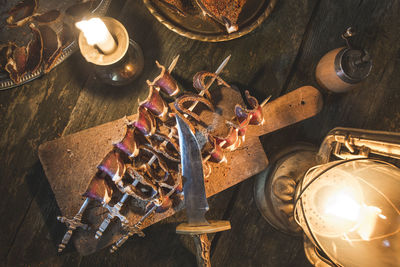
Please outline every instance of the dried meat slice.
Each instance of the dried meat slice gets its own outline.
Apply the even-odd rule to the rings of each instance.
[[[0,72],[6,71],[4,70],[5,66],[7,63],[7,56],[9,48],[9,44],[0,44]]]
[[[44,72],[47,73],[57,64],[58,60],[62,54],[63,50],[64,49],[60,46],[47,61],[44,66]]]
[[[39,30],[35,25],[31,23],[29,26],[31,29],[33,36],[27,47],[27,55],[28,55],[26,67],[26,71],[32,73],[38,70],[41,65],[43,54],[43,40],[41,34]]]
[[[35,21],[42,24],[49,23],[53,22],[57,20],[61,17],[61,15],[60,11],[53,9],[55,10],[51,10],[42,14],[34,15],[33,18]]]
[[[132,167],[128,166],[127,170],[127,174],[135,181],[131,184],[127,185],[122,188],[121,188],[123,192],[128,194],[134,197],[135,198],[143,200],[149,200],[151,199],[158,193],[156,185],[152,182],[150,178],[143,174],[138,170]]]
[[[87,197],[100,202],[101,203],[109,203],[112,197],[113,191],[112,187],[110,186],[105,178],[103,178],[96,174],[92,179],[90,182],[88,187],[86,191],[82,196]]]
[[[119,142],[113,145],[128,155],[129,159],[135,157],[139,154],[139,150],[136,138],[137,132],[136,128],[133,126],[129,125],[128,124],[126,133],[123,139]]]
[[[211,96],[209,92],[209,88],[207,88],[207,86],[205,82],[206,78],[209,78],[216,79],[219,85],[223,85],[226,87],[230,87],[230,85],[228,84],[221,78],[216,74],[211,72],[204,71],[200,71],[193,76],[193,87],[201,93],[206,95],[205,96],[209,99],[211,99]]]
[[[156,60],[156,65],[161,69],[161,73],[155,78],[153,82],[147,81],[148,85],[153,86],[159,87],[162,91],[170,96],[174,96],[178,94],[180,90],[176,81],[175,80],[166,68],[157,61]]]
[[[166,115],[168,111],[168,106],[160,95],[158,90],[153,86],[149,86],[149,94],[146,100],[142,101],[144,102],[139,103],[139,105],[144,107],[151,111],[154,115],[160,118],[165,118]]]
[[[189,102],[196,103],[201,103],[208,107],[210,110],[214,111],[214,107],[213,106],[209,100],[201,96],[197,95],[193,95],[185,94],[176,99],[174,105],[177,110],[182,113],[190,116],[195,119],[195,120],[200,121],[200,116],[190,110],[189,108],[185,107],[185,103]]]
[[[237,22],[240,14],[247,0],[196,0],[196,2],[205,14],[209,16],[225,26],[228,33],[234,32],[238,30]]]
[[[226,162],[227,160],[220,145],[218,145],[216,139],[210,135],[208,138],[211,145],[212,145],[212,149],[209,153],[211,157],[210,156],[210,161],[212,161],[218,163]]]
[[[216,140],[217,145],[221,146],[221,147],[230,151],[234,151],[236,149],[240,146],[242,141],[240,137],[239,139],[239,130],[232,126],[231,126],[228,134],[224,137],[218,136],[214,136]]]
[[[144,136],[146,136],[153,135],[156,129],[156,121],[152,114],[144,107],[140,105],[138,109],[139,113],[138,118],[133,124],[139,131],[141,131]]]
[[[126,167],[119,151],[110,151],[106,156],[97,168],[101,171],[109,175],[114,183],[116,183],[122,179],[125,173],[126,169]]]
[[[23,25],[30,20],[30,19],[35,12],[38,6],[38,0],[23,0],[16,5],[8,11],[9,16],[6,20],[6,24],[7,23],[9,27],[18,27]]]
[[[38,28],[41,34],[43,41],[43,57],[42,61],[44,65],[44,69],[45,73],[49,72],[51,69],[56,63],[58,58],[61,56],[62,52],[62,48],[61,43],[57,34],[52,28],[46,25],[39,25]]]
[[[27,52],[26,47],[22,46],[24,47],[14,47],[13,52],[12,50],[12,55],[8,57],[8,59],[7,63],[5,67],[6,71],[8,72],[10,77],[15,83],[19,83],[26,72],[27,54]]]

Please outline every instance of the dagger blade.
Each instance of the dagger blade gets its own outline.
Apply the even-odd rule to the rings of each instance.
[[[198,225],[207,225],[209,224],[205,218],[205,214],[209,208],[205,192],[204,177],[203,172],[202,159],[199,145],[196,138],[188,126],[179,116],[175,116],[177,122],[180,150],[182,170],[184,199],[185,206],[189,224]]]

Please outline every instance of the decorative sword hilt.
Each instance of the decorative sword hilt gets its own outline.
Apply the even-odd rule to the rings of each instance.
[[[110,252],[113,253],[125,243],[129,238],[135,234],[136,234],[141,237],[144,237],[145,235],[141,228],[142,223],[151,215],[155,212],[155,211],[161,204],[160,202],[155,200],[154,202],[155,204],[152,208],[145,213],[135,225],[131,226],[127,224],[122,224],[122,225],[125,229],[128,232],[120,238],[116,243],[111,246]],[[176,186],[168,192],[165,196],[168,197],[172,195],[175,191],[177,186]]]
[[[136,234],[140,237],[145,237],[145,236],[144,232],[140,229],[140,224],[136,224],[132,226],[123,224],[124,229],[128,232],[124,235],[114,244],[112,246],[110,249],[110,253],[113,253],[125,243],[129,238],[135,234]]]
[[[87,207],[90,201],[90,198],[86,198],[80,209],[76,215],[72,219],[68,219],[67,217],[62,216],[58,216],[57,219],[61,222],[66,224],[68,228],[61,242],[58,246],[58,252],[63,252],[61,251],[65,248],[69,241],[72,235],[74,230],[79,227],[85,230],[89,229],[88,225],[81,222],[83,213]]]
[[[118,203],[113,206],[109,206],[107,203],[103,204],[103,208],[104,207],[108,210],[108,214],[99,227],[95,235],[95,239],[99,239],[107,228],[111,221],[114,217],[118,217],[123,224],[128,224],[129,222],[126,218],[126,217],[121,214],[120,211],[125,202],[129,195],[125,193]]]

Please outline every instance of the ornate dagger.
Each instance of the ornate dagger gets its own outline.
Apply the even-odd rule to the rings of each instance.
[[[196,247],[196,252],[198,266],[211,266],[210,259],[210,243],[206,233],[213,233],[228,230],[231,228],[229,221],[206,221],[205,214],[209,208],[206,197],[205,190],[203,168],[202,159],[199,145],[196,138],[186,123],[178,116],[176,116],[177,125],[179,137],[180,150],[182,170],[184,199],[188,222],[180,224],[176,229],[177,234],[189,234],[193,236]]]

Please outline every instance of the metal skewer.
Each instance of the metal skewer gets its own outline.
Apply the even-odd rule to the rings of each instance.
[[[152,214],[157,207],[156,205],[146,213],[135,225],[131,226],[124,226],[128,228],[128,233],[120,238],[112,247],[110,250],[111,253],[115,252],[118,248],[122,246],[126,241],[130,237],[135,234],[137,234],[143,238],[144,234],[140,229],[140,226],[144,220]],[[231,58],[230,54],[227,58],[225,58],[215,72],[216,76],[220,74]],[[198,95],[203,96],[206,90],[208,90],[215,80],[217,78],[213,77],[207,84],[204,91],[201,91]],[[169,72],[171,72],[175,66],[179,57],[179,54],[173,61],[168,69]],[[191,112],[195,108],[199,101],[195,101],[189,109]],[[156,160],[156,156],[152,156],[152,157],[147,164],[152,164]],[[174,193],[176,188],[171,189],[166,196],[168,197]],[[166,143],[166,141],[163,142]]]
[[[121,209],[129,195],[128,193],[124,193],[122,197],[119,202],[112,207],[107,204],[103,205],[104,207],[108,209],[109,212],[107,216],[103,221],[96,232],[95,237],[97,239],[99,239],[107,228],[113,218],[118,217],[120,220],[122,224],[128,224],[129,222],[120,212]],[[168,72],[173,72],[172,71],[176,65],[179,58],[178,54],[173,60],[168,68]],[[146,163],[151,165],[156,159],[154,155],[148,162],[149,163]],[[138,181],[134,179],[132,185],[135,186],[138,184]]]
[[[95,238],[97,239],[101,237],[103,233],[107,228],[109,224],[114,217],[120,218],[123,225],[128,225],[129,221],[122,215],[119,212],[123,205],[125,201],[129,195],[125,193],[119,202],[113,207],[106,207],[109,211],[108,216],[104,219],[96,233]],[[157,206],[155,206],[150,210],[133,226],[129,227],[128,233],[122,237],[114,244],[110,251],[112,253],[120,247],[131,235],[137,234],[140,236],[144,236],[144,233],[138,228],[145,219],[152,214]],[[229,61],[231,55],[229,55],[220,65],[215,72],[216,76],[220,74]],[[173,60],[168,68],[168,72],[172,72],[179,58],[178,54]],[[214,76],[207,84],[205,90],[200,92],[199,95],[202,96],[204,95],[204,91],[208,89],[216,79]],[[157,158],[153,155],[151,159],[147,163],[151,165]],[[192,111],[199,102],[197,101],[188,109]],[[167,196],[168,196],[174,193],[175,189],[173,189],[168,192]],[[137,183],[136,179],[133,183]],[[168,141],[164,141],[165,144]]]

